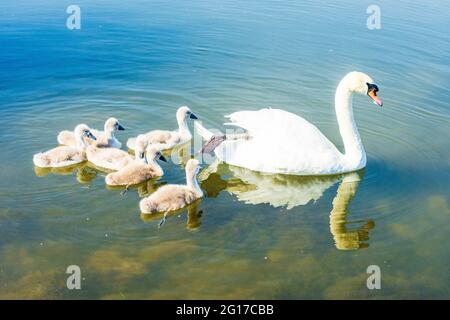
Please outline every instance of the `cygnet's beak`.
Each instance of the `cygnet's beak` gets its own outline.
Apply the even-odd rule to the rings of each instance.
[[[198,118],[195,114],[191,113],[190,114],[190,119],[194,119],[194,120],[198,119]]]
[[[98,139],[89,131],[85,133],[86,137],[87,137],[95,141],[96,140]]]
[[[159,156],[159,160],[164,161],[162,162],[167,162],[167,160],[162,154]]]
[[[119,131],[123,131],[126,129],[120,124],[118,124],[118,129]]]

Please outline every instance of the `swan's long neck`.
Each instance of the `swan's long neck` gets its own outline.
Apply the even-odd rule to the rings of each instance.
[[[163,170],[159,164],[155,159],[147,159],[147,161],[148,165],[152,166],[160,177],[161,176],[163,175]]]
[[[111,140],[115,138],[115,132],[114,128],[112,128],[108,127],[105,123],[104,130],[105,135],[108,140]]]
[[[187,172],[186,171],[186,176],[187,186],[196,193],[198,197],[202,197],[203,196],[203,192],[198,183],[198,181],[195,173]]]
[[[75,132],[75,136],[77,147],[83,149],[86,147],[85,140],[84,142],[83,136],[76,133]]]
[[[352,97],[352,93],[348,88],[344,80],[342,81],[337,88],[335,98],[335,109],[340,132],[343,142],[345,150],[345,157],[351,166],[358,168],[363,167],[366,162],[366,154],[353,116]]]
[[[177,120],[179,129],[179,133],[182,135],[190,135],[189,127],[188,127],[186,118],[184,116],[182,117],[177,115]]]

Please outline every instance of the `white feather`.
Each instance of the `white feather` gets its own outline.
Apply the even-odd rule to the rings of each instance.
[[[204,127],[202,125],[199,121],[196,121],[194,124],[195,129],[200,136],[206,141],[209,141],[212,137],[214,135],[213,132],[212,132]]]
[[[232,124],[247,130],[252,139],[246,140],[233,140],[222,143],[215,151],[218,158],[227,163],[257,171],[271,173],[296,174],[329,174],[338,169],[342,155],[336,148],[316,127],[299,116],[283,110],[266,108],[258,111],[243,111],[234,113],[228,116]],[[330,168],[327,163],[335,163],[336,165]]]

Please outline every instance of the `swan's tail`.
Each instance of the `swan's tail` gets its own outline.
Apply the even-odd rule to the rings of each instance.
[[[105,179],[105,183],[110,186],[114,186],[118,185],[117,180],[116,182],[114,172],[112,173],[110,173],[106,175]]]
[[[50,164],[50,160],[47,155],[46,155],[43,153],[37,153],[39,154],[35,154],[33,158],[33,163],[34,161],[35,166],[43,168],[48,167]]]
[[[129,138],[127,141],[127,146],[130,150],[134,150],[135,148],[136,139],[134,136],[133,138]]]
[[[57,140],[60,145],[75,146],[76,146],[76,144],[73,132],[65,130],[59,133],[57,137]]]
[[[197,132],[205,141],[209,141],[214,135],[213,132],[212,132],[201,125],[200,121],[196,121],[194,124],[195,128]]]
[[[142,199],[139,204],[141,212],[141,213],[146,214],[152,214],[157,212],[157,205],[147,197]]]

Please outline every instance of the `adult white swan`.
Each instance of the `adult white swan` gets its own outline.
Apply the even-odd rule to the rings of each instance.
[[[341,153],[315,126],[296,114],[277,109],[262,109],[258,111],[240,111],[227,116],[232,121],[227,125],[233,125],[245,129],[248,135],[215,135],[197,122],[196,129],[203,138],[209,141],[205,147],[210,150],[214,150],[217,157],[223,162],[261,172],[300,175],[324,175],[344,173],[354,171],[366,166],[366,155],[353,117],[352,100],[353,93],[368,95],[377,105],[382,106],[382,102],[377,95],[378,89],[369,76],[360,72],[351,72],[342,79],[337,88],[335,98],[335,107],[338,125],[346,153]],[[241,137],[250,137],[245,139]]]

